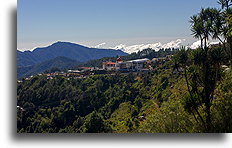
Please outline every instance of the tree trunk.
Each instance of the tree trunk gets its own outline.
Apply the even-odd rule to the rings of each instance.
[[[211,119],[210,106],[210,101],[208,100],[207,99],[205,104],[206,106],[206,112],[207,116],[206,114],[206,120],[207,132],[210,133],[211,131]]]
[[[228,40],[229,44],[230,56],[230,69],[232,73],[232,41],[230,36]]]
[[[206,109],[205,107],[206,115],[206,120],[207,132],[210,132],[211,130],[211,120],[210,105],[210,87],[208,82],[209,82],[208,78],[209,72],[208,73],[209,69],[208,69],[209,67],[207,63],[206,61],[205,68],[206,68],[205,75],[205,99],[204,97],[205,101],[205,105]]]
[[[205,50],[207,50],[207,38],[205,36],[204,42]]]
[[[229,37],[228,39],[229,49],[230,51],[229,50],[230,54],[230,76],[232,79],[232,37]],[[229,117],[228,132],[229,134],[231,131],[231,124],[230,126],[231,121],[231,117],[230,115]],[[228,111],[229,115],[231,114],[231,111],[232,107],[230,103],[231,98],[229,96],[229,100],[228,104],[229,102],[229,107]]]
[[[205,128],[207,128],[206,124],[204,120],[196,107],[196,103],[193,98],[190,88],[189,82],[188,81],[186,69],[184,67],[184,74],[187,85],[188,90],[190,97],[191,102],[194,104],[194,108],[193,108],[196,112],[200,119]],[[196,120],[198,122],[197,118],[196,118],[194,114],[195,121]]]
[[[201,37],[201,49],[203,49],[203,39]]]
[[[205,43],[205,60],[203,64],[204,78],[204,98],[203,98],[205,105],[206,109],[205,107],[206,117],[206,132],[211,132],[211,114],[210,109],[211,105],[210,100],[210,91],[209,76],[210,74],[209,69],[210,67],[208,59],[208,50],[207,43],[207,39],[206,36],[204,41]]]

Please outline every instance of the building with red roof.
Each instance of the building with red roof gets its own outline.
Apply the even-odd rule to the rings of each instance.
[[[103,69],[106,70],[115,70],[116,64],[117,63],[109,61],[107,62],[103,62]]]

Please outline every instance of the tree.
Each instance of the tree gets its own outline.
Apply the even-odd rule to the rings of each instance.
[[[221,6],[222,11],[222,15],[224,19],[224,26],[223,24],[224,31],[223,35],[224,37],[227,41],[227,49],[230,61],[230,69],[232,73],[232,7],[231,9],[232,4],[232,0],[219,0],[218,2]],[[230,129],[230,123],[229,125],[229,131]],[[232,74],[231,77],[232,79]],[[230,100],[229,101],[230,103]],[[230,107],[231,109],[231,106]]]
[[[109,132],[110,130],[109,126],[105,123],[101,115],[95,111],[94,111],[90,114],[89,114],[85,121],[83,129],[84,131],[82,132],[89,133],[98,133]]]
[[[191,100],[194,100],[194,93],[199,97],[196,98],[201,98],[200,102],[205,105],[205,111],[207,115],[205,123],[207,131],[211,131],[211,116],[210,109],[216,84],[219,80],[218,74],[220,70],[220,66],[224,61],[224,53],[221,49],[224,47],[219,47],[213,50],[211,49],[210,51],[207,43],[210,37],[214,39],[219,39],[224,45],[224,43],[220,37],[224,34],[226,28],[228,29],[229,25],[224,25],[225,23],[221,14],[220,11],[214,8],[205,8],[207,9],[202,8],[198,14],[191,17],[191,29],[193,37],[201,39],[201,48],[194,52],[193,53],[193,59],[194,61],[191,67],[187,69],[192,72],[190,78],[198,78],[200,81],[193,80],[190,84],[186,76],[187,74],[185,69],[185,75]],[[229,9],[228,6],[229,0],[220,0],[221,4]],[[202,91],[199,91],[198,87],[203,87]],[[204,40],[204,47],[202,44],[202,40]],[[227,38],[227,44],[230,44]],[[184,64],[184,65],[186,69],[186,64]],[[201,119],[203,123],[205,122]],[[190,85],[193,85],[191,88]],[[230,58],[230,54],[229,55]]]
[[[203,29],[202,31],[203,25],[202,20],[198,15],[194,15],[189,18],[191,19],[190,22],[192,24],[191,27],[192,34],[194,38],[197,38],[201,40],[201,48],[203,48]]]
[[[207,42],[209,38],[212,31],[213,21],[214,20],[216,16],[215,14],[217,11],[216,9],[212,8],[205,8],[207,9],[202,8],[200,12],[196,15],[192,15],[194,16],[190,17],[191,29],[193,37],[198,38],[201,40],[201,48],[207,49]],[[203,46],[204,44],[204,48]]]
[[[227,41],[227,51],[229,55],[229,59],[231,59],[231,49],[232,51],[231,47],[232,27],[231,29],[232,15],[232,10],[231,8],[232,4],[232,0],[219,0],[218,2],[221,6],[222,11],[221,15],[223,16],[225,24],[224,27],[224,34],[223,34]]]
[[[201,48],[191,51],[187,51],[183,49],[177,53],[175,58],[177,64],[176,65],[180,66],[183,70],[183,75],[185,79],[189,95],[186,99],[186,103],[185,107],[192,113],[198,123],[199,121],[203,126],[205,132],[213,132],[211,120],[211,108],[212,102],[214,98],[214,94],[216,86],[221,79],[221,73],[222,71],[221,66],[226,60],[226,56],[225,52],[222,47],[218,46],[218,47],[211,48],[206,53],[206,50]],[[204,113],[206,115],[205,119],[203,114],[199,111],[203,109]],[[195,115],[196,112],[197,118]]]

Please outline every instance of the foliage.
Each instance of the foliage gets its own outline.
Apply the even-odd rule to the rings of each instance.
[[[41,133],[55,133],[60,132],[64,133],[103,132],[123,133],[134,132],[205,132],[204,127],[199,121],[199,116],[186,106],[188,96],[188,91],[184,76],[180,73],[173,73],[174,60],[157,67],[157,70],[147,73],[134,73],[110,75],[106,74],[95,75],[80,79],[56,77],[56,78],[47,80],[46,76],[36,76],[30,79],[18,83],[17,92],[17,104],[25,110],[18,109],[17,124],[18,132]],[[222,71],[221,76],[221,80],[216,87],[215,94],[215,98],[212,103],[211,111],[212,117],[212,124],[214,127],[214,132],[229,132],[230,127],[227,121],[230,117],[230,87],[228,82],[230,74],[228,71]],[[204,109],[198,110],[205,120]],[[144,115],[144,120],[138,119]],[[186,54],[190,57],[190,50]]]
[[[211,8],[202,9],[198,14],[191,17],[191,30],[194,37],[201,39],[201,45],[198,49],[192,50],[183,48],[179,50],[161,50],[157,52],[149,49],[123,57],[124,60],[130,60],[140,58],[148,58],[163,57],[167,55],[174,54],[172,60],[158,63],[153,63],[154,70],[147,72],[121,73],[103,73],[81,78],[56,76],[54,79],[48,79],[43,75],[30,78],[17,83],[17,132],[22,133],[123,133],[190,133],[213,132],[231,132],[231,84],[232,86],[231,73],[230,54],[228,54],[228,46],[231,42],[226,35],[222,44],[211,46],[207,44],[209,38],[218,38],[223,37],[223,28],[231,29],[227,21],[229,18],[231,1],[227,0],[220,0],[219,2],[222,6],[222,10]],[[112,58],[104,58],[102,59],[89,62],[84,66],[99,66],[104,60],[112,60]]]

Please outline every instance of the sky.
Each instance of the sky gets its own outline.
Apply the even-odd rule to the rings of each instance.
[[[192,38],[191,34],[189,21],[191,16],[198,13],[201,8],[212,7],[220,8],[216,0],[18,0],[17,7],[17,48],[20,50],[31,50],[37,47],[43,47],[51,44],[57,41],[66,41],[93,47],[99,45],[104,48],[109,48],[121,44],[131,45],[155,43],[159,42],[164,43],[178,39],[186,39],[187,45],[192,43],[197,40]]]

